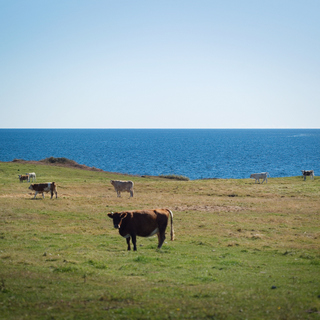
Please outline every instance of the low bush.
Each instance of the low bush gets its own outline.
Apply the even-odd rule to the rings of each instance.
[[[176,175],[172,174],[170,175],[160,175],[161,178],[169,179],[174,180],[183,181],[187,181],[191,180],[187,177],[180,175]]]

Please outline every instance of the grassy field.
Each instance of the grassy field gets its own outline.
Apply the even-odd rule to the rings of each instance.
[[[13,163],[0,163],[0,319],[320,319],[320,179],[302,181],[303,177],[277,178],[268,179],[268,184],[255,184],[253,179],[224,179],[184,181],[154,177],[123,176],[116,174],[37,164]],[[170,208],[174,215],[175,241],[170,241],[168,226],[166,241],[161,250],[157,250],[157,237],[137,238],[138,251],[126,251],[126,242],[113,227],[112,220],[107,217],[107,212],[131,209],[150,209],[154,208]],[[18,174],[37,172],[37,182],[55,181],[58,186],[58,199],[51,199],[48,193],[43,200],[40,194],[34,201],[28,189],[29,183],[19,183]],[[133,180],[135,184],[135,194],[132,199],[127,192],[118,199],[109,179]]]

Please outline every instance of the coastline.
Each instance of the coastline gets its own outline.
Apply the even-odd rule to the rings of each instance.
[[[61,167],[68,168],[72,168],[90,171],[101,172],[118,175],[124,176],[141,177],[141,178],[148,177],[155,177],[160,178],[178,180],[182,181],[213,180],[235,180],[250,179],[250,177],[246,178],[210,178],[190,179],[189,177],[178,175],[173,174],[169,175],[160,175],[156,176],[152,175],[147,175],[131,174],[118,172],[114,172],[106,171],[100,168],[92,167],[82,164],[80,164],[73,160],[65,158],[58,158],[50,157],[40,160],[34,160],[14,159],[11,161],[0,161],[0,163],[16,163],[36,165],[56,166]],[[285,178],[300,177],[298,176],[288,176],[284,177],[273,177],[276,178]]]

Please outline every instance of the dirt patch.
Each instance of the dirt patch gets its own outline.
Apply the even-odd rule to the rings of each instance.
[[[1,196],[0,194],[0,198],[26,198],[30,197],[29,195],[25,194],[2,194]],[[34,197],[34,194],[33,195]]]
[[[186,205],[184,206],[178,206],[174,208],[174,210],[179,211],[192,211],[211,212],[237,212],[245,210],[246,209],[239,206],[220,206],[214,205],[216,206],[206,205]]]

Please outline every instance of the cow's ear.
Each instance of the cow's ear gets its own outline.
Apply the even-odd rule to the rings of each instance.
[[[113,218],[113,212],[107,214],[109,218]]]
[[[127,212],[123,212],[122,214],[121,212],[120,218],[122,219],[126,217],[127,216]]]

